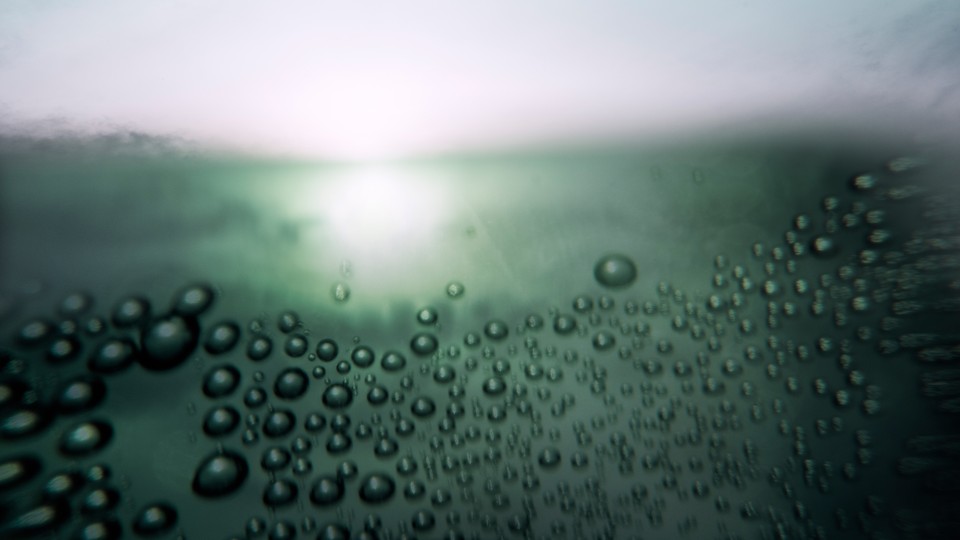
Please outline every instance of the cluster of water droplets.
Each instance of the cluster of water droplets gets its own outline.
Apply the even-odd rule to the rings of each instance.
[[[212,525],[222,537],[283,539],[390,538],[826,538],[844,534],[884,539],[894,532],[946,539],[957,530],[941,506],[890,500],[919,483],[924,493],[952,493],[960,468],[957,435],[917,434],[904,441],[903,455],[877,455],[877,437],[891,429],[907,433],[909,420],[889,413],[888,388],[898,372],[887,361],[910,362],[920,390],[944,415],[960,412],[960,359],[950,315],[960,310],[960,287],[950,271],[959,267],[955,203],[928,196],[910,180],[911,162],[900,160],[881,171],[853,176],[843,191],[792,217],[780,236],[758,241],[739,254],[717,254],[701,285],[689,291],[663,280],[653,291],[635,291],[643,260],[615,252],[597,258],[584,292],[559,299],[557,305],[473,320],[473,328],[446,324],[446,314],[469,309],[460,281],[445,285],[446,298],[409,314],[406,337],[388,343],[376,335],[326,335],[290,309],[243,325],[238,317],[213,318],[214,289],[200,283],[177,292],[169,309],[156,311],[144,296],[121,299],[107,318],[92,315],[93,297],[75,293],[64,298],[55,316],[21,323],[2,361],[0,433],[7,449],[0,456],[0,494],[23,493],[0,517],[4,534],[13,538],[62,533],[85,539],[192,534],[180,521],[181,506],[230,501],[255,513],[227,514]],[[125,427],[97,412],[109,404],[110,379],[135,368],[158,376],[195,364],[193,461],[176,498],[133,502],[103,464],[44,472],[54,464],[25,449],[43,439],[67,464],[96,459]],[[26,375],[28,359],[65,374],[53,393]],[[920,212],[922,224],[896,222],[904,212]],[[338,303],[350,297],[343,282],[332,291]],[[893,481],[878,462],[892,464],[902,485]],[[866,486],[870,474],[884,485]]]

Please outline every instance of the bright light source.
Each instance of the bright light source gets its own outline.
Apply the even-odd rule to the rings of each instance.
[[[387,254],[408,253],[428,239],[444,213],[444,200],[437,184],[406,174],[401,169],[385,167],[366,167],[346,172],[324,190],[323,220],[329,225],[333,238],[350,252],[357,254]]]

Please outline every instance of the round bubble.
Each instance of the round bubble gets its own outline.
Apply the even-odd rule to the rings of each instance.
[[[594,276],[597,282],[603,286],[610,288],[619,288],[627,286],[635,281],[637,274],[636,264],[627,255],[617,254],[610,254],[600,258],[597,262],[594,268]]]

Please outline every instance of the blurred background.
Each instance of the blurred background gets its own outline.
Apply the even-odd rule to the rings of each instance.
[[[438,1],[341,3],[293,1],[281,7],[259,2],[177,1],[133,6],[119,1],[37,3],[15,0],[5,3],[0,28],[0,117],[6,135],[52,136],[67,133],[81,136],[131,131],[176,139],[206,148],[330,160],[369,160],[456,151],[619,139],[646,139],[713,130],[773,129],[811,124],[896,132],[896,136],[935,135],[952,128],[960,105],[954,61],[958,47],[956,7],[949,1],[877,2],[710,2],[657,3],[640,1],[451,3]]]
[[[0,10],[0,537],[25,538],[650,538],[957,538],[960,386],[957,119],[960,115],[960,11],[949,1],[748,2],[350,2],[9,2]]]

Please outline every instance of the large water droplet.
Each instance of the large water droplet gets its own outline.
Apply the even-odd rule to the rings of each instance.
[[[277,479],[268,483],[264,490],[262,498],[264,503],[269,507],[274,508],[288,505],[296,501],[298,490],[297,485],[292,480],[286,479]]]
[[[368,475],[362,481],[360,485],[359,496],[362,501],[373,504],[385,502],[391,498],[395,491],[395,482],[388,474],[376,472]]]
[[[240,371],[235,367],[228,364],[222,364],[213,368],[205,374],[203,381],[203,392],[207,397],[215,399],[225,397],[233,393],[240,383]]]
[[[212,287],[208,284],[198,283],[186,287],[177,292],[174,297],[173,312],[184,317],[195,317],[205,312],[210,306],[214,299],[214,292]]]
[[[594,268],[594,276],[598,283],[609,288],[618,288],[627,286],[634,282],[637,275],[637,271],[635,263],[625,255],[619,254],[609,254],[599,259]]]
[[[240,328],[237,323],[230,321],[221,321],[211,327],[204,341],[204,348],[208,353],[216,355],[225,353],[233,349],[239,340],[240,336]]]
[[[80,423],[68,428],[60,438],[59,447],[60,452],[68,456],[77,457],[87,456],[104,448],[111,440],[113,436],[113,428],[107,422],[94,420]]]
[[[40,535],[54,530],[66,522],[70,515],[69,505],[62,503],[47,503],[32,508],[16,516],[6,524],[2,531],[5,537],[14,538],[36,538]]]
[[[120,372],[128,368],[135,361],[137,354],[137,347],[130,338],[109,338],[97,346],[88,360],[87,366],[90,371],[103,374],[112,374]]]
[[[309,379],[306,373],[302,370],[298,368],[288,368],[279,373],[274,384],[274,393],[282,399],[289,400],[293,400],[299,398],[307,391],[309,384]]]
[[[264,434],[268,437],[275,438],[284,436],[288,434],[294,429],[296,421],[294,413],[286,409],[281,409],[270,412],[264,420],[263,428]]]
[[[361,345],[354,349],[351,354],[351,360],[355,366],[362,368],[368,368],[375,362],[375,352],[369,347]]]
[[[335,383],[327,387],[323,394],[322,399],[323,403],[328,407],[334,409],[340,409],[348,406],[352,402],[353,396],[351,391],[345,384]]]
[[[87,375],[77,377],[66,382],[59,390],[57,394],[57,408],[61,413],[70,414],[90,410],[98,406],[104,399],[106,395],[106,385],[98,377]]]
[[[248,475],[248,465],[246,461],[240,454],[229,450],[221,453],[212,454],[203,460],[196,469],[192,483],[192,488],[195,493],[203,497],[212,498],[222,497],[234,492],[242,486]]]
[[[273,347],[272,340],[266,336],[256,336],[248,342],[246,354],[249,359],[255,361],[261,361],[267,358],[271,354]]]
[[[47,410],[35,407],[27,407],[13,410],[4,416],[0,422],[0,438],[7,439],[16,439],[33,435],[39,433],[49,426],[52,420],[52,416]]]
[[[238,427],[240,419],[240,413],[233,407],[228,405],[214,408],[209,411],[206,415],[203,424],[203,429],[204,433],[211,437],[219,437],[227,435],[231,433]]]
[[[396,372],[401,370],[406,367],[406,360],[404,356],[398,352],[394,351],[389,351],[384,354],[380,364],[384,371],[391,372]]]
[[[338,503],[343,497],[344,493],[344,487],[342,481],[334,475],[323,475],[318,478],[311,487],[310,496],[310,500],[314,505],[321,506],[327,506]]]
[[[30,455],[19,455],[5,458],[0,464],[0,492],[18,487],[28,482],[37,476],[42,468],[42,463],[37,457]]]
[[[111,319],[114,326],[118,328],[126,328],[140,326],[146,323],[149,319],[151,312],[151,306],[149,301],[141,297],[131,297],[123,300],[117,304],[113,311]]]
[[[141,340],[143,352],[139,359],[141,365],[148,370],[161,371],[172,369],[183,363],[196,347],[198,342],[199,328],[195,320],[185,318],[174,315],[153,320],[142,332]]]

